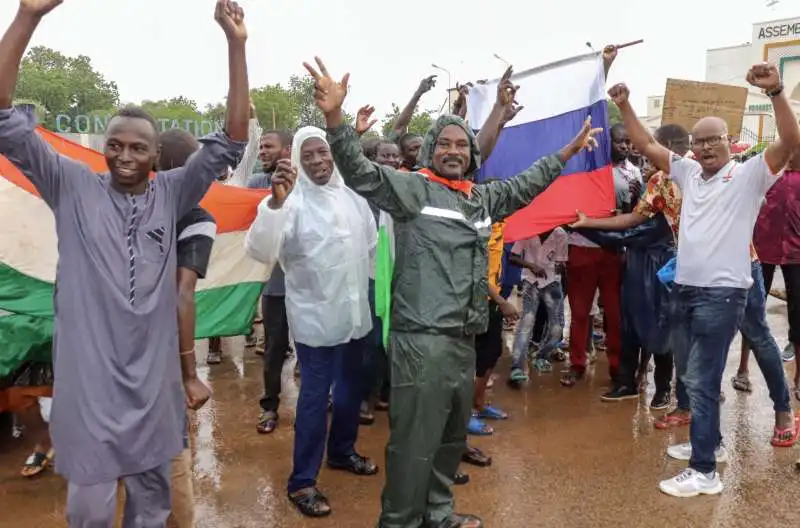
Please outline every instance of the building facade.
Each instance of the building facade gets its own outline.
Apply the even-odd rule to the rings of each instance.
[[[739,45],[707,50],[705,82],[747,87],[749,91],[746,104],[741,137],[742,142],[753,144],[774,139],[776,133],[772,105],[767,97],[746,82],[745,74],[752,65],[764,61],[774,62],[781,71],[786,91],[792,100],[795,113],[800,120],[800,17],[796,17],[753,24],[752,34],[750,42]],[[647,97],[647,114],[640,119],[652,130],[661,125],[661,113],[664,100],[664,95]]]

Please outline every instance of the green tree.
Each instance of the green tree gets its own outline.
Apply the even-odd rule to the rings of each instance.
[[[607,102],[607,111],[609,123],[612,126],[616,124],[622,123],[622,118],[620,110],[617,106],[612,100],[608,99]]]
[[[218,103],[215,105],[208,103],[203,112],[203,119],[211,121],[217,123],[223,123],[225,119],[226,107],[224,103]]]
[[[326,123],[324,116],[317,106],[314,96],[315,88],[314,79],[307,75],[301,77],[294,75],[289,80],[288,93],[291,101],[294,106],[294,110],[297,121],[297,127],[308,126],[314,126],[325,129]],[[354,123],[354,116],[345,112],[344,115],[344,121],[349,124]]]
[[[19,81],[17,85],[16,94],[19,99],[34,101],[44,108],[43,125],[54,130],[58,115],[66,115],[72,120],[79,115],[86,115],[98,109],[117,107],[119,103],[119,93],[116,83],[106,80],[103,75],[93,69],[90,58],[86,56],[68,57],[57,51],[43,46],[36,46],[28,52],[21,63]]]
[[[299,123],[298,115],[292,93],[285,89],[280,84],[274,84],[251,90],[251,97],[255,106],[259,121],[264,129],[285,129],[292,130],[296,129]]]
[[[414,113],[408,127],[408,132],[421,135],[424,135],[432,125],[435,120],[433,111],[429,110],[421,111],[417,109]],[[390,137],[393,133],[394,127],[401,110],[396,104],[392,103],[392,110],[385,116],[382,128],[382,133],[384,137]]]
[[[184,129],[197,135],[202,135],[203,131],[197,129],[197,123],[203,120],[202,114],[197,110],[197,106],[194,101],[181,96],[167,100],[151,101],[147,100],[143,101],[141,105],[143,109],[152,115],[158,123],[160,131],[176,128]],[[206,130],[207,133],[212,130]]]

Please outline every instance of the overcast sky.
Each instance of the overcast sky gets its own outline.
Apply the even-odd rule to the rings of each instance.
[[[391,2],[384,0],[241,0],[249,30],[248,55],[251,87],[285,82],[291,74],[303,74],[302,62],[320,54],[335,76],[350,71],[352,91],[347,103],[350,112],[367,103],[375,105],[381,118],[393,102],[403,106],[423,76],[435,73],[432,62],[452,71],[452,82],[500,76],[504,65],[492,56],[496,53],[513,64],[518,71],[588,51],[585,42],[590,41],[594,47],[644,38],[644,44],[621,52],[609,82],[628,81],[638,113],[644,113],[645,96],[663,93],[666,77],[704,80],[706,49],[749,42],[752,23],[800,15],[796,0],[783,0],[774,8],[766,8],[766,0],[673,0],[666,2],[631,0],[590,1],[586,0],[458,0],[406,0]],[[213,19],[214,0],[65,0],[41,25],[32,44],[49,46],[69,55],[88,54],[97,70],[118,84],[124,103],[183,95],[203,104],[221,100],[227,92],[225,38]],[[438,109],[446,99],[447,75],[440,72],[438,87],[421,101],[424,109]],[[16,0],[4,0],[0,5],[0,21],[11,21],[17,6]]]

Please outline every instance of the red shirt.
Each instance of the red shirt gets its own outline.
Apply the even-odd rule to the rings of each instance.
[[[790,264],[800,264],[800,172],[787,170],[770,189],[766,195],[766,202],[761,209],[754,231],[753,241],[762,263],[779,265]]]

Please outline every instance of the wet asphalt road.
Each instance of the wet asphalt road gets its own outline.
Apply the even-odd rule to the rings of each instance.
[[[708,527],[713,528],[797,526],[800,521],[800,475],[792,465],[800,456],[800,449],[775,449],[769,445],[774,416],[762,376],[752,360],[753,394],[737,394],[729,385],[739,360],[739,339],[732,347],[723,386],[728,401],[723,405],[722,428],[733,459],[721,468],[726,491],[720,496],[678,500],[658,492],[657,481],[676,475],[686,464],[668,459],[664,451],[669,444],[688,440],[688,428],[668,432],[654,430],[651,422],[662,413],[652,413],[647,406],[653,390],[652,379],[646,396],[639,402],[602,403],[598,398],[607,388],[605,361],[601,357],[584,382],[571,390],[560,387],[557,373],[536,377],[523,392],[513,392],[503,384],[508,372],[508,357],[502,359],[493,399],[495,404],[510,413],[511,420],[496,424],[495,436],[470,441],[494,456],[494,465],[486,470],[465,466],[473,481],[456,489],[458,510],[482,516],[487,527],[626,528]],[[285,483],[291,467],[293,410],[297,393],[290,363],[286,365],[280,427],[273,435],[261,436],[254,431],[262,388],[262,358],[244,347],[242,338],[224,340],[226,357],[222,365],[199,368],[215,392],[214,399],[194,417],[193,432],[196,453],[194,464],[197,528],[359,528],[376,526],[383,475],[364,478],[322,469],[319,484],[329,497],[335,513],[326,520],[306,520],[293,510],[285,498]],[[50,471],[36,480],[23,480],[17,472],[32,446],[24,440],[11,440],[7,434],[0,438],[0,527],[63,527],[66,484]],[[381,462],[388,434],[386,413],[377,413],[376,425],[361,428],[358,451]],[[787,343],[786,308],[782,302],[770,298],[768,319],[781,348]],[[791,380],[794,362],[785,367]],[[204,362],[205,349],[202,345],[199,361]]]

